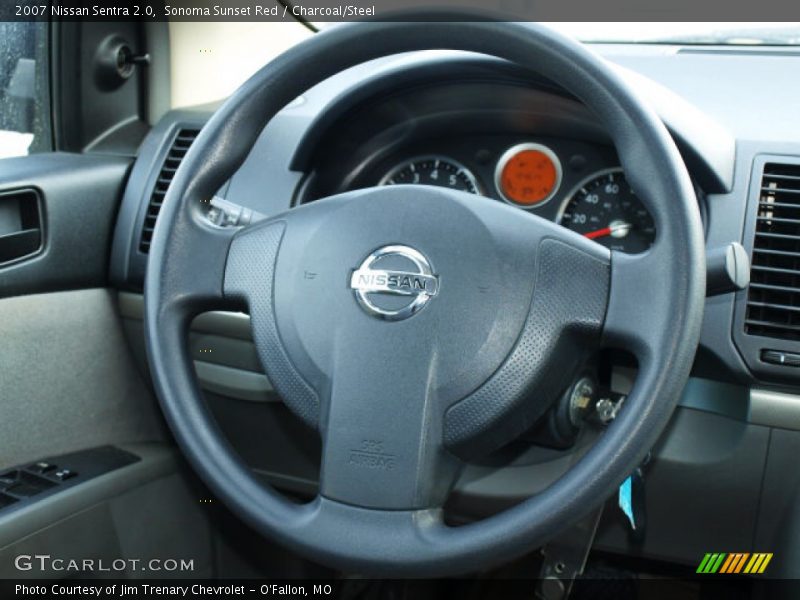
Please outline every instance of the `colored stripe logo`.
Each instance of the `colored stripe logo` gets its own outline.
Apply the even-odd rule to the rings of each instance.
[[[706,574],[713,574],[717,573],[724,574],[762,574],[766,569],[773,556],[773,553],[706,553],[695,573]]]

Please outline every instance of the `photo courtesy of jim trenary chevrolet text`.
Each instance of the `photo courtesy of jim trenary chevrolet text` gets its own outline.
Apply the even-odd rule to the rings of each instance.
[[[800,591],[800,4],[788,0],[0,0],[0,598],[305,598],[321,600],[795,600]]]

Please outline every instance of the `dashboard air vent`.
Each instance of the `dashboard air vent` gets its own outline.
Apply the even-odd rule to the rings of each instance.
[[[191,145],[199,133],[199,129],[180,129],[177,133],[164,160],[151,193],[141,233],[139,248],[141,252],[148,253],[154,229],[159,212],[168,188],[180,163]]]
[[[759,196],[752,255],[751,280],[748,292],[745,328],[746,334],[800,341],[800,164],[765,163]]]

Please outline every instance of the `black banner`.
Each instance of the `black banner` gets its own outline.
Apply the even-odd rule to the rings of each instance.
[[[0,580],[0,596],[3,600],[33,598],[71,599],[116,598],[133,600],[174,599],[238,598],[249,600],[269,598],[327,600],[421,600],[434,599],[483,600],[495,598],[529,600],[546,595],[553,585],[561,585],[559,581],[549,580],[544,582],[534,579],[478,579],[396,580],[341,579],[333,580],[168,580],[95,579],[89,580]],[[701,576],[686,579],[662,578],[638,578],[632,574],[628,577],[583,578],[576,581],[570,595],[570,600],[642,600],[672,598],[691,598],[695,600],[726,600],[759,597],[800,598],[800,581],[766,579],[743,576]]]
[[[564,21],[571,22],[604,21],[653,22],[694,21],[791,21],[800,16],[800,5],[794,0],[702,0],[543,0],[378,0],[14,0],[4,0],[0,5],[0,21],[74,20],[91,21],[270,21],[346,22],[365,19],[376,20],[409,20],[416,21],[449,20]]]

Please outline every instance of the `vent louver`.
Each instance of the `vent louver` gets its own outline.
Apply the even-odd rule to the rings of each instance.
[[[759,197],[752,256],[751,281],[748,291],[745,330],[747,334],[800,341],[800,164],[766,163],[764,167]]]
[[[148,254],[153,232],[160,209],[167,191],[177,169],[189,148],[199,133],[199,129],[180,129],[174,139],[161,167],[150,197],[141,233],[139,248],[141,252]]]

